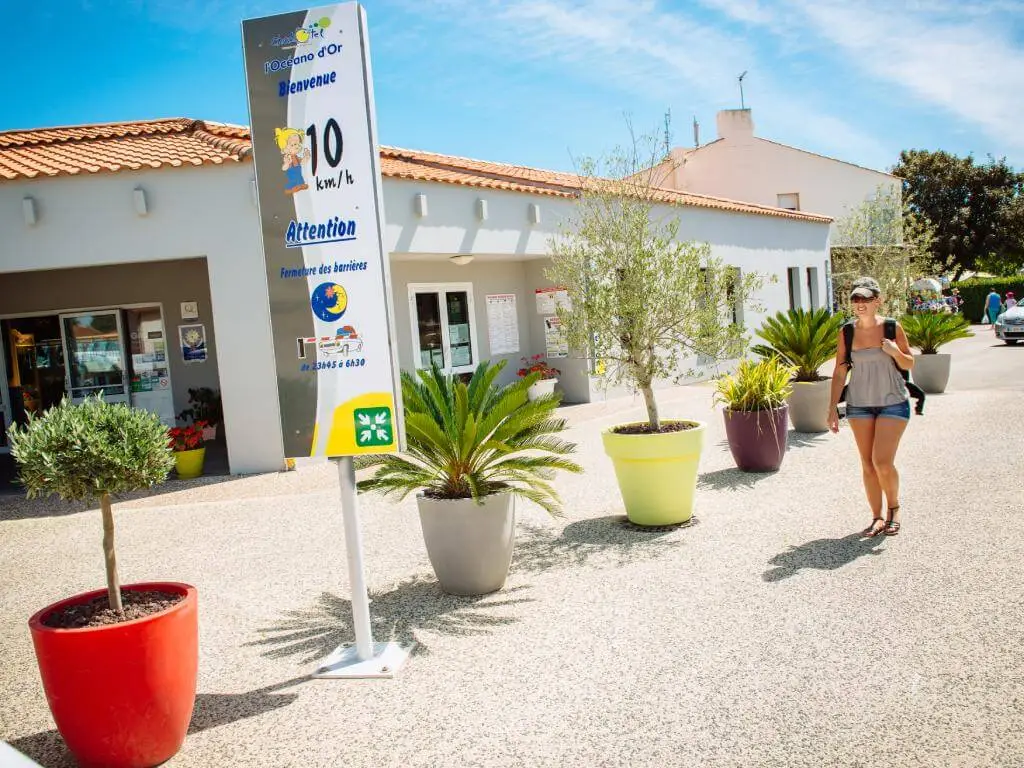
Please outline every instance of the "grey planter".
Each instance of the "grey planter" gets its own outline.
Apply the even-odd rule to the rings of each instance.
[[[915,355],[915,363],[911,375],[914,382],[926,393],[932,394],[944,392],[948,383],[951,364],[951,355],[946,353],[927,354]]]
[[[793,391],[788,400],[789,408],[789,418],[794,430],[798,432],[809,433],[824,432],[828,430],[828,410],[832,380],[828,378],[818,382],[793,382]]]
[[[509,569],[513,552],[515,519],[514,496],[508,492],[485,497],[482,504],[477,504],[471,499],[432,499],[421,494],[417,498],[420,520],[428,556],[442,589],[450,594],[466,596],[487,594],[503,588]]]

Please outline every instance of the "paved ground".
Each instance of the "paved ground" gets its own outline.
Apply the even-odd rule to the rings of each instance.
[[[661,397],[665,413],[709,418],[695,526],[662,534],[624,529],[613,476],[598,442],[599,429],[642,412],[629,401],[568,408],[587,474],[560,481],[569,513],[562,521],[522,508],[517,553],[507,590],[481,599],[449,598],[436,590],[423,549],[414,504],[363,499],[364,534],[377,637],[419,641],[418,652],[395,681],[323,681],[306,679],[316,660],[352,637],[341,527],[333,474],[326,468],[222,482],[199,481],[118,505],[120,570],[127,580],[176,578],[200,587],[202,671],[192,733],[171,768],[243,766],[1019,766],[1024,764],[1024,510],[1020,479],[1024,461],[1024,349],[994,346],[989,331],[953,345],[955,372],[948,394],[930,397],[925,417],[913,421],[898,461],[904,477],[904,529],[896,539],[859,540],[866,519],[852,435],[793,436],[782,471],[769,476],[735,472],[706,386],[674,390]],[[48,766],[69,765],[40,690],[25,621],[35,609],[59,597],[103,584],[97,512],[0,498],[0,653],[0,735]]]

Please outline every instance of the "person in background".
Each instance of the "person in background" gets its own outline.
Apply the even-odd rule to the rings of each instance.
[[[951,292],[951,296],[953,309],[954,312],[959,312],[963,304],[963,300],[957,288],[953,288]]]
[[[1002,305],[1002,300],[1000,294],[996,292],[994,288],[990,288],[990,292],[986,298],[986,314],[988,322],[994,324],[1001,311]]]
[[[1016,300],[1012,291],[1008,291],[1006,295],[1005,306],[1007,311],[1011,309],[1017,305],[1017,300]]]

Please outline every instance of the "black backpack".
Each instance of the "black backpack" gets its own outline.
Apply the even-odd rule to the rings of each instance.
[[[893,363],[906,383],[908,392],[912,398],[916,400],[915,411],[916,415],[923,415],[923,411],[926,397],[925,392],[910,380],[910,372],[899,367],[893,359]],[[842,326],[842,330],[846,353],[845,363],[849,372],[853,366],[851,353],[854,335],[854,321],[849,321]],[[896,336],[896,320],[887,317],[884,321],[883,333],[884,339],[895,340]],[[845,402],[848,385],[844,385],[839,402]]]

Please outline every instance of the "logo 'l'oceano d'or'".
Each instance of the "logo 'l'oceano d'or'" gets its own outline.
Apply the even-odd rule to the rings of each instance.
[[[291,35],[275,35],[271,40],[271,46],[285,48],[308,44],[322,38],[326,29],[331,26],[331,18],[324,17],[304,27],[297,28]]]
[[[313,314],[322,321],[334,322],[343,316],[348,307],[348,297],[344,287],[336,283],[325,282],[319,285],[312,293],[310,303]]]

